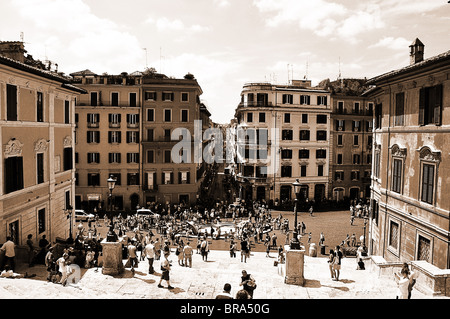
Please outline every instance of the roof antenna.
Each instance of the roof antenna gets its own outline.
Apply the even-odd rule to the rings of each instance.
[[[23,44],[24,40],[24,32],[21,32],[20,35],[20,40]]]
[[[147,48],[143,48],[144,51],[145,49],[146,59],[146,69],[148,69],[148,61],[147,52]]]

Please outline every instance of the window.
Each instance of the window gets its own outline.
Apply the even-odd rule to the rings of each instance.
[[[441,125],[442,110],[443,92],[442,85],[438,85],[432,87],[424,88],[420,89],[419,106],[419,125],[426,125],[430,124]]]
[[[322,130],[318,130],[316,133],[317,142],[318,141],[326,141],[327,139],[327,131]]]
[[[378,150],[375,151],[374,169],[374,176],[377,178],[381,177],[380,176],[380,151]]]
[[[337,164],[343,164],[343,154],[337,154]]]
[[[392,191],[399,193],[401,193],[402,179],[402,165],[403,163],[401,159],[394,159],[393,161],[393,165],[392,170],[393,168],[392,175]]]
[[[108,154],[109,159],[109,163],[121,163],[121,153],[110,153]]]
[[[389,234],[388,243],[389,247],[397,251],[398,251],[399,247],[399,231],[400,231],[398,223],[391,220],[390,223],[389,230]]]
[[[77,113],[75,113],[75,127],[78,127],[79,118],[79,114]]]
[[[281,166],[281,177],[292,177],[292,166]]]
[[[88,186],[100,186],[100,174],[98,173],[88,173]]]
[[[429,204],[433,204],[434,189],[435,171],[435,165],[431,164],[424,164],[426,163],[422,164],[422,170],[421,191],[421,201],[425,202]]]
[[[360,103],[358,102],[354,102],[353,112],[356,114],[359,114],[360,112]]]
[[[17,102],[17,87],[13,85],[7,84],[7,101],[7,121],[17,121],[18,117]]]
[[[255,169],[255,167],[253,166],[244,166],[243,171],[243,175],[246,177],[254,177]]]
[[[111,106],[119,106],[119,93],[115,92],[112,92],[111,95]]]
[[[64,112],[64,123],[66,124],[70,124],[70,101],[65,100],[67,101],[65,101]]]
[[[302,140],[309,141],[310,139],[310,131],[308,130],[300,130],[300,140]]]
[[[139,163],[139,153],[127,153],[127,163],[132,163],[136,164]]]
[[[146,175],[145,181],[145,185],[147,188],[147,189],[151,190],[155,189],[156,184],[157,186],[157,181],[156,172],[149,172],[144,174]]]
[[[152,150],[148,150],[147,153],[147,163],[154,163],[154,151]]]
[[[259,122],[261,123],[265,123],[266,119],[266,114],[264,112],[260,112],[259,115]]]
[[[319,124],[327,124],[327,115],[322,114],[318,114],[320,115],[317,115],[316,123]]]
[[[136,107],[137,105],[137,94],[135,93],[129,93],[129,106],[132,107]]]
[[[366,131],[368,132],[372,132],[373,128],[373,122],[371,121],[366,121]]]
[[[139,173],[127,173],[127,185],[139,185]]]
[[[163,91],[162,96],[163,101],[173,101],[174,99],[174,93],[172,92],[164,92]]]
[[[181,122],[188,122],[189,120],[189,115],[188,117],[189,111],[187,110],[181,110]]]
[[[109,173],[109,175],[116,179],[116,186],[119,185],[121,185],[121,173]]]
[[[382,125],[382,104],[377,104],[375,107],[375,129],[381,129]],[[420,119],[420,109],[419,111],[419,117]],[[419,124],[420,124],[420,120],[419,119]]]
[[[78,164],[79,162],[79,153],[77,152],[75,152],[75,164]]]
[[[173,184],[173,172],[163,172],[162,175],[162,180],[163,184]]]
[[[171,130],[169,129],[164,129],[164,141],[171,141]]]
[[[300,168],[301,168],[301,172],[300,176],[303,177],[307,176],[307,166],[305,165],[301,165]]]
[[[336,130],[339,131],[345,131],[345,120],[336,120]]]
[[[37,92],[36,105],[36,121],[39,122],[43,122],[44,120],[43,100],[43,93],[41,92]]]
[[[319,150],[316,150],[316,158],[319,159],[325,159],[326,157],[326,150],[321,149],[317,149]]]
[[[307,124],[308,122],[308,114],[302,114],[302,124]]]
[[[64,171],[71,170],[73,169],[73,149],[70,147],[65,147],[63,153],[63,167]]]
[[[352,121],[352,131],[356,132],[360,131],[360,121]]]
[[[147,109],[147,121],[150,122],[154,122],[155,118],[154,117],[154,109]]]
[[[116,128],[120,127],[121,119],[121,114],[108,114],[109,126],[110,127],[114,127]]]
[[[359,154],[353,154],[353,164],[360,164],[360,159],[361,155]]]
[[[259,166],[257,167],[256,168],[256,177],[259,178],[266,178],[267,176],[267,170],[268,170],[267,166]]]
[[[171,110],[169,109],[165,109],[164,112],[164,121],[167,122],[171,122]]]
[[[281,152],[281,158],[284,159],[292,159],[292,150],[288,149],[283,149]]]
[[[342,101],[338,101],[337,108],[338,115],[339,114],[343,114],[344,112],[344,102]]]
[[[371,164],[372,162],[372,155],[371,154],[367,154],[367,157],[366,164]]]
[[[343,135],[339,134],[338,136],[337,134],[337,146],[343,146]]]
[[[156,92],[146,91],[145,94],[145,100],[156,101],[157,99],[157,94]]]
[[[290,115],[292,114],[288,113],[284,113],[284,123],[290,123],[291,116]]]
[[[184,102],[188,102],[189,100],[189,93],[184,92],[182,93],[181,94],[181,101]]]
[[[303,105],[310,105],[310,96],[308,95],[301,95],[300,98],[300,104]]]
[[[351,171],[351,180],[354,181],[359,181],[360,179],[360,171]]]
[[[37,179],[37,184],[40,184],[44,182],[44,154],[42,153],[37,153],[36,156],[36,161]]]
[[[359,137],[358,135],[354,135],[353,138],[353,146],[358,146],[359,144]]]
[[[323,176],[324,170],[324,165],[318,165],[318,176]]]
[[[164,163],[171,163],[171,151],[169,150],[165,150],[164,153]]]
[[[135,128],[139,126],[139,114],[127,114],[127,127]]]
[[[46,228],[46,212],[45,208],[43,208],[38,210],[38,234],[45,232]]]
[[[149,142],[153,142],[154,140],[154,129],[147,129],[147,141]]]
[[[293,104],[293,95],[291,94],[283,94],[282,97],[282,103],[285,104]]]
[[[317,105],[327,105],[327,96],[317,96]]]
[[[257,93],[257,105],[260,106],[267,106],[269,104],[268,101],[268,94],[266,93]]]
[[[87,162],[90,163],[96,163],[96,164],[100,163],[100,153],[87,153]]]
[[[403,126],[404,124],[404,109],[405,105],[404,104],[405,100],[405,96],[404,92],[400,93],[395,94],[395,114],[394,125],[397,126]]]
[[[127,143],[139,143],[139,132],[137,131],[127,131]]]
[[[190,184],[190,172],[182,171],[183,172],[178,172],[178,180],[179,184]]]
[[[100,114],[96,113],[87,113],[87,121],[88,127],[99,127],[100,118]]]
[[[87,143],[100,143],[100,131],[87,131]]]
[[[252,123],[253,121],[253,113],[247,113],[247,121],[248,123]]]
[[[293,140],[293,131],[291,130],[282,130],[282,140]]]
[[[423,237],[425,236],[418,235],[418,241],[417,260],[424,260],[429,262],[430,264],[431,260],[431,240],[428,238]]]
[[[309,159],[309,154],[310,154],[308,149],[300,149],[299,152],[299,159]]]
[[[7,194],[24,188],[23,164],[23,157],[7,157],[4,162],[4,190],[5,194]]]
[[[98,93],[96,92],[91,92],[90,95],[90,105],[93,106],[97,106],[98,104]]]
[[[335,174],[335,180],[338,181],[344,181],[344,172],[342,171],[336,171]]]
[[[121,131],[109,131],[108,134],[108,143],[121,143]]]

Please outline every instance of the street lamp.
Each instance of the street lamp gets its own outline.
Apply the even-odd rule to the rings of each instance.
[[[115,182],[116,184],[117,179],[112,176],[114,175],[109,175],[111,176],[107,179],[107,183],[109,191],[109,192],[110,220],[110,228],[108,233],[107,234],[107,242],[113,242],[117,241],[118,237],[114,231],[114,229],[112,221],[112,213],[113,209],[112,202],[112,192],[115,187]]]
[[[363,249],[366,250],[366,230],[367,222],[368,218],[364,217],[364,232],[363,245]]]
[[[67,213],[68,214],[67,217],[70,221],[69,234],[69,239],[73,239],[72,229],[72,225],[73,221],[72,220],[72,213],[73,207],[70,205],[68,205],[65,210]]]
[[[297,214],[299,197],[301,188],[301,185],[298,178],[292,185],[294,186],[294,192],[296,196],[295,201],[294,210],[295,216],[294,227],[293,236],[290,243],[290,249],[295,250],[299,250],[301,249],[299,240],[298,239],[297,218]]]

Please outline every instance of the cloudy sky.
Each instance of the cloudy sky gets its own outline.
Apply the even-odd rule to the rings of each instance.
[[[240,100],[240,93],[244,83],[264,81],[286,85],[292,78],[301,79],[307,76],[315,86],[323,79],[335,80],[341,71],[342,77],[369,78],[409,64],[409,46],[417,36],[425,45],[425,58],[450,50],[450,4],[443,0],[189,0],[0,0],[0,40],[6,41],[19,40],[22,32],[28,53],[41,60],[49,59],[59,64],[59,70],[67,74],[86,69],[99,74],[142,71],[147,67],[153,67],[159,72],[179,79],[189,72],[195,76],[204,92],[201,98],[208,107],[216,123],[229,123]]]

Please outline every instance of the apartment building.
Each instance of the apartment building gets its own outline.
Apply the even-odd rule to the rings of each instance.
[[[29,233],[36,242],[45,234],[49,241],[54,241],[58,238],[69,239],[72,224],[75,188],[74,144],[75,136],[75,100],[83,90],[73,86],[70,79],[52,68],[49,62],[36,61],[29,55],[25,55],[26,51],[23,42],[0,42],[0,139],[2,146],[0,157],[0,242],[4,242],[7,235],[18,245],[25,245]]]
[[[331,97],[332,104],[331,123],[331,133],[330,168],[330,198],[337,201],[343,200],[346,198],[353,200],[361,199],[365,200],[370,198],[370,194],[373,134],[372,133],[373,126],[372,119],[374,104],[367,97],[363,97],[357,94],[336,93],[332,92]]]
[[[331,147],[330,139],[331,129],[331,103],[330,94],[327,90],[311,87],[311,82],[307,80],[294,80],[288,85],[278,85],[267,83],[251,83],[245,84],[241,93],[241,101],[236,110],[235,116],[238,122],[237,126],[246,131],[245,150],[241,157],[244,162],[239,164],[238,173],[238,180],[240,184],[240,199],[250,200],[269,201],[281,203],[296,198],[292,184],[298,178],[302,184],[301,201],[313,201],[319,202],[328,196],[329,188],[329,159]],[[260,141],[268,141],[267,145],[262,147]]]
[[[449,184],[450,160],[448,151],[450,119],[450,51],[424,60],[424,44],[417,38],[410,46],[410,65],[372,78],[367,82],[374,86],[364,95],[374,100],[374,152],[372,180],[371,208],[369,248],[372,255],[382,255],[387,261],[404,262],[415,260],[424,260],[442,269],[450,269],[450,236],[449,221],[450,211]]]
[[[111,175],[117,180],[112,195],[112,203],[114,210],[119,211],[135,209],[138,205],[142,205],[141,182],[140,174],[142,161],[140,140],[141,128],[141,93],[142,73],[138,72],[131,74],[123,73],[118,75],[96,74],[88,70],[71,73],[76,85],[86,90],[87,94],[83,94],[77,99],[76,112],[76,145],[75,154],[76,176],[76,206],[91,212],[110,209],[108,184],[107,180]]]
[[[175,79],[162,75],[153,73],[143,78],[142,89],[142,128],[143,132],[142,147],[143,161],[142,166],[144,197],[145,206],[155,202],[166,204],[192,204],[196,202],[199,189],[199,182],[207,164],[203,161],[195,161],[194,153],[195,149],[194,138],[196,126],[200,135],[211,125],[210,114],[206,107],[200,100],[202,89],[193,75],[187,74],[183,79]],[[183,149],[173,156],[172,151],[182,138],[186,139],[190,136],[189,149]],[[177,131],[182,128],[187,135],[180,136]]]

